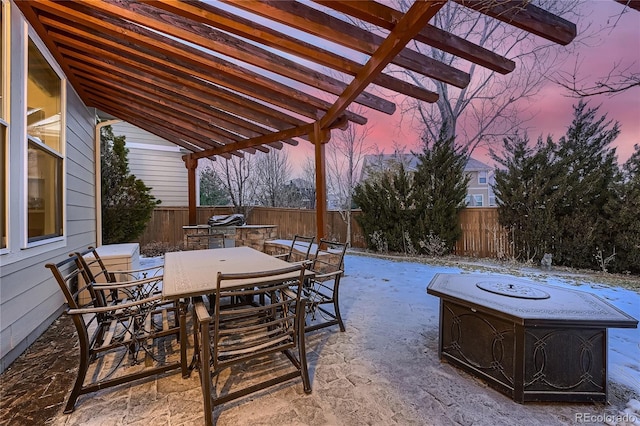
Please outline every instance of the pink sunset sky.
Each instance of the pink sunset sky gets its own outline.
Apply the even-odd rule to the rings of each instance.
[[[587,0],[584,9],[585,16],[582,22],[577,22],[578,34],[582,34],[588,24],[595,29],[616,23],[615,27],[600,31],[597,38],[589,42],[589,46],[579,46],[575,56],[566,58],[561,69],[568,72],[572,71],[578,61],[579,67],[578,76],[586,83],[592,83],[599,78],[608,75],[615,63],[629,68],[629,72],[640,74],[640,12],[627,9],[626,13],[622,13],[626,7],[611,0]],[[568,91],[549,80],[535,98],[522,99],[523,105],[528,107],[527,114],[533,114],[534,118],[525,124],[530,139],[534,141],[541,135],[552,135],[556,141],[565,133],[572,120],[573,105],[578,103],[578,99],[568,96]],[[621,163],[627,160],[633,151],[634,144],[640,144],[640,87],[637,86],[615,96],[600,95],[588,98],[589,106],[600,106],[600,115],[606,114],[609,119],[620,123],[621,132],[614,144],[617,148],[618,158]],[[403,117],[399,107],[393,116],[389,116],[366,109],[363,115],[368,117],[371,128],[368,144],[389,153],[393,150],[394,142],[409,149],[417,149],[418,133],[408,116]],[[290,149],[289,154],[296,176],[299,172],[305,157],[313,157],[313,146],[302,141],[298,146]],[[492,163],[486,152],[476,151],[472,156],[488,163]]]

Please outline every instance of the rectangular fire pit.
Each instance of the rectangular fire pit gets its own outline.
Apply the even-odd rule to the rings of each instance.
[[[504,276],[486,275],[437,274],[428,286],[427,293],[440,298],[439,356],[441,360],[445,360],[483,379],[491,386],[521,403],[529,401],[607,401],[607,328],[636,328],[638,321],[593,294],[536,283],[523,279]]]

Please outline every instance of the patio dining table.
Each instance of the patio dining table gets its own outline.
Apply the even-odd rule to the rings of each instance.
[[[177,302],[179,306],[180,318],[180,342],[182,375],[187,378],[190,373],[190,368],[187,364],[187,351],[188,341],[186,329],[186,314],[191,297],[213,294],[217,291],[217,273],[253,273],[277,270],[292,266],[287,262],[249,247],[218,248],[216,249],[170,252],[165,254],[163,287],[162,294],[164,300]],[[227,280],[224,285],[231,286],[242,284],[241,280]],[[293,278],[296,273],[291,273]]]

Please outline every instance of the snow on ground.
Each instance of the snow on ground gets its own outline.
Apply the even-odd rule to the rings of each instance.
[[[435,327],[438,320],[439,299],[426,293],[427,286],[436,273],[467,273],[496,275],[495,271],[487,272],[482,270],[472,271],[455,267],[433,265],[404,261],[395,261],[366,256],[347,255],[345,260],[346,276],[342,285],[345,292],[348,286],[367,288],[370,279],[380,279],[394,284],[394,291],[400,290],[407,291],[406,298],[409,305],[421,305],[428,310],[430,318],[435,318]],[[640,329],[613,329],[608,329],[608,378],[630,388],[640,395]],[[610,286],[595,282],[583,282],[576,284],[576,278],[569,279],[552,275],[547,271],[536,273],[529,270],[525,278],[545,284],[593,293],[634,318],[640,319],[640,293],[623,288]]]
[[[390,291],[397,292],[398,306],[402,306],[418,315],[424,315],[428,318],[414,318],[415,321],[425,322],[430,326],[438,327],[439,298],[426,294],[427,286],[436,273],[453,273],[496,274],[495,270],[488,272],[481,270],[471,270],[450,266],[432,265],[408,261],[398,261],[369,256],[347,254],[345,261],[346,275],[341,284],[341,294],[343,303],[357,303],[357,292],[374,288],[380,285],[389,285]],[[636,394],[640,395],[640,329],[612,329],[608,329],[608,370],[609,380],[619,383],[633,390]],[[620,287],[616,287],[596,282],[578,281],[574,278],[554,276],[552,272],[527,269],[526,278],[545,284],[593,293],[634,318],[640,319],[640,293]],[[162,264],[162,258],[141,258],[142,266]],[[343,315],[347,320],[352,307],[343,306]]]

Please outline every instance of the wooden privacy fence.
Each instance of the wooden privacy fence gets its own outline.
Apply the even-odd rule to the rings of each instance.
[[[512,257],[512,247],[509,241],[508,235],[508,231],[499,224],[498,219],[498,208],[466,208],[461,211],[460,219],[460,223],[462,230],[462,237],[456,242],[455,253],[461,256],[466,256],[480,258],[494,258],[503,259]]]
[[[456,245],[455,253],[460,256],[502,258],[512,256],[507,231],[498,224],[497,208],[469,208],[463,210],[460,218],[463,235]],[[295,234],[306,235],[315,235],[315,210],[262,207],[252,207],[246,222],[252,225],[277,225],[277,239],[292,239]],[[138,241],[141,246],[153,242],[162,242],[172,245],[182,244],[183,238],[182,226],[188,224],[188,207],[161,207],[155,209],[144,233]],[[339,211],[329,211],[326,220],[327,231],[326,237],[340,241],[346,241],[347,226]],[[227,215],[233,212],[231,207],[197,207],[197,224],[205,224],[212,215]],[[361,212],[354,209],[352,216],[351,242],[353,247],[366,248],[366,242],[361,228],[355,219]]]

